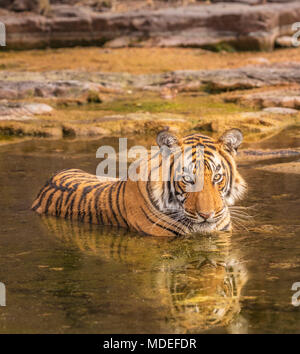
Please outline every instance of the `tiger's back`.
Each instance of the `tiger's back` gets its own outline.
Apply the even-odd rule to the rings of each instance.
[[[39,193],[32,206],[32,210],[40,214],[52,215],[58,217],[62,217],[66,219],[77,220],[97,224],[105,224],[109,225],[117,223],[120,226],[127,226],[126,220],[119,216],[125,213],[125,207],[120,196],[124,191],[124,182],[117,179],[113,180],[109,180],[104,177],[100,179],[96,176],[77,169],[69,169],[58,172],[49,179]],[[116,208],[115,216],[118,220],[112,220],[113,214],[109,213],[105,213],[106,205],[112,205],[112,209]],[[117,193],[118,198],[114,197]]]

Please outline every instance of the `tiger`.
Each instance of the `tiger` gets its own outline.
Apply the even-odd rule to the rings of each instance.
[[[243,135],[241,131],[235,128],[226,131],[217,139],[198,133],[188,135],[180,139],[167,128],[157,134],[156,140],[159,150],[159,159],[157,164],[153,166],[153,154],[142,160],[138,168],[149,167],[147,180],[137,179],[111,179],[90,174],[78,169],[69,169],[58,172],[48,180],[37,196],[32,205],[32,210],[40,214],[45,214],[89,223],[123,227],[146,236],[181,236],[196,233],[201,233],[205,234],[217,231],[232,231],[230,212],[230,207],[238,200],[242,198],[247,188],[246,182],[237,170],[235,159],[237,151],[243,140]],[[166,180],[162,178],[162,173],[155,179],[151,178],[154,169],[160,169],[164,164],[165,159],[161,153],[164,149],[173,152],[170,156],[169,173],[170,178]],[[177,165],[178,157],[178,152],[188,151],[189,156],[189,166]],[[202,178],[202,188],[198,190],[193,190],[195,179],[201,172]],[[199,146],[202,150],[202,164],[198,164],[199,156],[196,152]]]

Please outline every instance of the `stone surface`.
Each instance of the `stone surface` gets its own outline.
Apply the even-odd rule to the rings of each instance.
[[[288,48],[289,47],[293,47],[293,40],[291,36],[281,36],[275,39],[277,40],[275,42],[276,46]]]
[[[46,13],[50,10],[50,1],[48,0],[1,0],[0,3],[0,7],[3,8],[11,10],[17,12],[32,11],[37,13],[41,13],[45,14]]]
[[[299,0],[209,0],[213,3],[222,3],[220,2],[229,3],[241,3],[253,5],[260,5],[268,3],[286,3],[295,2]]]
[[[243,68],[233,69],[188,71],[176,71],[159,74],[137,75],[122,73],[110,73],[74,71],[40,72],[18,72],[0,71],[0,99],[14,99],[28,97],[61,98],[78,98],[91,92],[119,94],[130,87],[140,90],[158,91],[165,98],[173,98],[179,92],[199,91],[200,88],[213,93],[247,89],[252,89],[275,85],[300,84],[300,64],[291,63],[285,65],[251,66]],[[280,106],[299,109],[300,105],[300,89],[281,91],[283,90],[273,90],[264,92],[231,94],[225,97],[225,101],[244,103],[248,105],[267,107]]]
[[[288,65],[280,65],[258,66],[233,69],[210,70],[190,71],[178,71],[157,75],[139,76],[139,80],[133,82],[136,87],[142,87],[155,90],[159,86],[163,86],[167,85],[184,91],[187,85],[198,84],[194,87],[206,86],[207,91],[212,92],[232,91],[234,90],[260,88],[265,86],[280,85],[291,83],[300,83],[300,65],[298,64],[291,63]]]
[[[90,91],[99,91],[99,85],[89,82],[82,82],[73,80],[67,81],[55,81],[51,82],[31,81],[8,81],[0,80],[0,99],[20,99],[28,97],[58,98],[71,98],[78,97]]]
[[[33,115],[45,114],[49,114],[53,111],[52,107],[46,104],[38,103],[15,103],[4,101],[0,102],[0,120],[20,120],[20,121],[34,118]]]
[[[259,149],[243,149],[238,152],[238,159],[266,159],[284,157],[289,157],[296,156],[300,155],[300,148],[296,149],[263,149],[265,150]]]
[[[297,114],[300,112],[294,109],[281,107],[268,107],[263,110],[264,112],[276,114],[283,114],[283,115],[287,114],[288,115],[293,114]]]
[[[54,109],[50,106],[46,104],[40,103],[25,103],[23,107],[29,112],[32,114],[48,114],[52,112],[53,110]]]
[[[135,113],[115,115],[99,116],[99,118],[75,120],[70,119],[62,121],[58,120],[53,116],[46,117],[47,119],[35,117],[32,112],[50,111],[50,108],[46,109],[46,105],[36,104],[36,108],[32,109],[35,104],[13,103],[2,101],[0,104],[0,134],[19,136],[27,136],[56,137],[58,138],[74,136],[79,137],[88,137],[106,135],[133,134],[156,134],[167,126],[175,133],[179,133],[192,126],[191,122],[183,116],[165,113],[162,114],[158,113],[154,114],[146,113]]]
[[[288,111],[292,112],[300,108],[300,89],[299,88],[295,89],[273,89],[266,91],[244,94],[238,94],[224,98],[228,102],[237,102],[244,105],[263,108],[269,108],[264,111],[271,112],[288,112]]]
[[[120,13],[107,13],[95,12],[90,7],[63,5],[52,5],[50,13],[46,16],[39,15],[30,12],[19,13],[4,11],[0,20],[5,23],[7,30],[7,48],[36,48],[70,46],[86,44],[102,44],[109,41],[112,46],[130,45],[141,46],[181,46],[214,47],[220,44],[226,43],[239,49],[254,49],[269,50],[273,48],[276,38],[285,35],[291,35],[291,24],[298,21],[300,17],[300,2],[289,2],[287,3],[276,3],[258,6],[239,3],[201,4],[193,6],[135,11]]]

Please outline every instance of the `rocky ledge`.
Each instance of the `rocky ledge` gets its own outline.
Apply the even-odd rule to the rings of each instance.
[[[233,95],[226,98],[225,101],[239,103],[247,106],[254,107],[265,108],[265,111],[270,112],[272,110],[267,108],[280,107],[284,108],[286,112],[292,113],[293,109],[300,110],[300,88],[292,88],[294,89],[289,88],[271,89],[265,91],[248,93],[249,94],[241,93]],[[284,110],[279,110],[273,112],[275,113],[284,112]]]
[[[171,46],[188,47],[216,48],[226,44],[241,50],[273,50],[276,39],[283,36],[290,36],[292,32],[291,25],[300,19],[300,2],[286,1],[282,3],[269,3],[265,5],[253,6],[254,2],[200,4],[192,6],[151,10],[132,11],[121,13],[108,12],[104,13],[98,12],[89,7],[65,5],[52,5],[46,16],[30,12],[18,13],[0,9],[0,20],[5,24],[7,33],[7,48],[31,48],[60,47],[79,45],[105,45],[109,47],[146,46],[173,47]]]
[[[295,63],[255,66],[233,69],[207,70],[188,70],[169,72],[160,74],[136,75],[124,73],[109,73],[78,71],[19,72],[5,71],[0,71],[0,99],[12,99],[30,97],[42,97],[47,98],[64,97],[77,98],[92,92],[97,92],[103,95],[108,94],[122,94],[127,89],[132,89],[161,92],[163,96],[174,96],[178,92],[184,92],[204,90],[210,93],[215,93],[269,87],[279,85],[300,85],[300,65]],[[280,90],[274,88],[270,91],[255,93],[233,93],[224,99],[227,101],[245,103],[251,106],[257,105],[262,107],[281,106],[299,109],[299,88]]]

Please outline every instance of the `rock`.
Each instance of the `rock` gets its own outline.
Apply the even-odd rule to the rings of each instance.
[[[18,82],[12,81],[8,81],[0,80],[0,99],[19,99],[33,96],[46,98],[77,97],[81,96],[86,93],[93,91],[97,92],[99,88],[99,85],[91,82],[82,82],[74,80],[66,81],[40,82],[42,81],[22,81]]]
[[[300,112],[296,110],[295,109],[279,107],[269,107],[262,110],[265,112],[275,114],[281,114],[286,115],[297,114]]]
[[[282,3],[295,2],[299,0],[209,0],[213,3],[225,2],[232,3],[242,3],[252,5],[260,5],[268,3]]]
[[[259,119],[263,117],[264,113],[263,111],[259,111],[257,112],[243,112],[239,115],[243,118],[248,119]]]
[[[90,137],[94,136],[107,135],[110,133],[109,130],[105,129],[101,127],[85,124],[71,124],[65,123],[62,128],[64,138],[65,137],[69,136],[86,137]]]
[[[0,2],[0,6],[4,8],[9,9],[16,12],[32,11],[38,13],[47,14],[50,10],[50,4],[49,0],[1,0]]]
[[[266,159],[284,157],[290,157],[300,155],[300,149],[272,149],[267,150],[253,149],[243,149],[238,152],[238,158],[241,159]]]
[[[277,38],[276,37],[275,45],[281,47],[291,47],[295,46],[293,44],[293,40],[291,36],[282,36]]]
[[[120,37],[112,40],[105,43],[104,47],[107,48],[120,48],[127,47],[133,42],[131,38],[127,36],[123,36],[125,37]]]
[[[211,93],[216,93],[224,91],[231,91],[235,90],[259,88],[266,86],[279,85],[285,85],[288,83],[300,83],[300,64],[291,63],[288,65],[280,65],[256,66],[233,69],[209,70],[201,70],[197,71],[187,70],[164,73],[165,74],[139,75],[130,77],[131,84],[137,88],[156,91],[159,87],[166,86],[175,88],[179,91],[184,91],[187,84],[191,89],[194,85],[195,90],[199,90],[201,86]],[[234,101],[245,96],[244,94],[237,96],[229,96],[225,99],[229,101]]]
[[[218,3],[222,2],[227,3],[241,3],[251,5],[257,5],[262,4],[266,2],[266,0],[211,0],[212,3]]]
[[[291,63],[287,65],[250,66],[245,68],[214,70],[201,70],[197,71],[187,70],[170,72],[159,74],[137,75],[122,73],[110,73],[75,71],[39,72],[16,72],[0,71],[0,99],[18,99],[27,97],[60,98],[80,98],[89,97],[91,91],[95,96],[109,94],[114,94],[118,95],[126,90],[131,89],[158,91],[165,99],[174,98],[178,92],[187,92],[204,90],[203,94],[214,93],[238,90],[259,88],[267,86],[300,83],[300,64]],[[228,102],[236,102],[249,105],[263,107],[283,107],[300,109],[300,89],[274,89],[270,91],[236,94],[231,93],[223,98]],[[98,102],[102,101],[103,96],[100,96]]]
[[[277,107],[275,111],[279,111],[279,107],[288,108],[293,110],[300,109],[300,89],[280,89],[274,90],[273,90],[244,94],[231,95],[225,98],[225,101],[230,102],[235,102],[249,106],[264,108],[265,107],[270,107],[270,110],[263,110],[269,112],[273,112],[273,107]]]
[[[32,120],[21,121],[21,119],[16,119],[12,120],[0,120],[0,134],[4,135],[15,136],[27,136],[50,137],[54,137],[58,139],[62,138],[62,131],[61,127],[55,126],[50,126],[49,123],[43,123],[36,120]]]
[[[178,94],[178,90],[175,88],[170,87],[166,86],[164,86],[161,90],[160,92],[160,96],[161,98],[166,100],[170,100],[174,99],[177,95]]]
[[[33,119],[35,115],[45,114],[49,114],[53,111],[52,107],[46,104],[36,103],[15,103],[4,101],[0,102],[0,120],[22,120]]]
[[[13,2],[13,0],[0,0],[0,8],[2,8],[9,9],[11,6]]]
[[[25,103],[23,106],[25,110],[26,110],[32,114],[34,115],[37,114],[48,114],[52,112],[53,110],[54,109],[50,106],[46,104],[40,103]]]
[[[8,12],[0,19],[5,23],[7,30],[7,45],[9,49],[57,47],[87,44],[92,45],[101,45],[110,41],[110,46],[121,46],[126,45],[147,46],[151,45],[162,46],[188,46],[219,49],[225,44],[243,50],[272,50],[277,36],[291,35],[291,25],[300,19],[300,2],[276,3],[251,7],[249,1],[245,3],[230,3],[196,4],[192,6],[172,8],[168,7],[157,10],[146,10],[117,13],[101,13],[93,11],[90,7],[52,4],[49,16],[42,16],[28,12],[24,13]],[[23,2],[27,0],[17,0]]]

